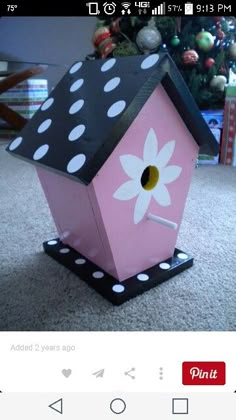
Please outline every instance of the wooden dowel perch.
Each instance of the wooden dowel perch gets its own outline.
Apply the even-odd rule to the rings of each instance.
[[[158,223],[168,227],[174,230],[176,230],[178,228],[178,224],[167,219],[162,218],[155,215],[149,213],[147,216],[148,219],[155,222],[156,223]]]

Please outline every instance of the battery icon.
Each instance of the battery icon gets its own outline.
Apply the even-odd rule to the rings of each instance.
[[[189,2],[185,3],[184,8],[185,6],[185,15],[193,15],[193,3]]]

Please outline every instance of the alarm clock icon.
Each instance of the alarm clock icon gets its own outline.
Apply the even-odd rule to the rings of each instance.
[[[111,15],[115,13],[116,4],[113,2],[107,3],[109,2],[105,2],[103,5],[104,9],[104,11],[107,15]]]

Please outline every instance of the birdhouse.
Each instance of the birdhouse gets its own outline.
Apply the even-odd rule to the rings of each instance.
[[[191,179],[199,149],[208,154],[218,154],[218,144],[204,120],[175,65],[167,53],[78,62],[72,66],[20,134],[8,147],[9,152],[34,164],[58,231],[58,238],[50,238],[43,244],[46,253],[71,270],[114,304],[119,304],[159,284],[192,265],[194,260],[188,253],[175,247]]]

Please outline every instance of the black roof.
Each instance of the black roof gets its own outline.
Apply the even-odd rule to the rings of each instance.
[[[156,54],[78,62],[74,64],[58,84],[41,107],[27,124],[17,138],[10,143],[7,150],[15,155],[79,181],[85,184],[89,184],[117,145],[149,97],[157,86],[161,82],[196,142],[204,152],[216,155],[219,148],[218,144],[204,120],[194,100],[176,66],[167,53]]]

